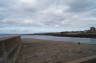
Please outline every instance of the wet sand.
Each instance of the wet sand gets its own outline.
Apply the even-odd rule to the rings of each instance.
[[[20,54],[18,58],[17,63],[64,63],[79,59],[85,57],[89,56],[96,55],[96,45],[94,44],[86,44],[76,43],[72,43],[60,41],[43,40],[28,38],[24,39],[22,39],[23,46]]]

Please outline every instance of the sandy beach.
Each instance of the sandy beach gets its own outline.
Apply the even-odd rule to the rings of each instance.
[[[17,63],[64,63],[79,59],[85,57],[89,56],[96,55],[96,45],[94,44],[86,44],[72,43],[60,41],[43,40],[28,38],[24,39],[22,39],[23,46],[17,61]]]

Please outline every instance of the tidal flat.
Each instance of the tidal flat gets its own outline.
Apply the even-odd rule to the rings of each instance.
[[[75,60],[77,60],[81,58],[90,56],[95,55],[96,55],[96,44],[90,44],[80,43],[76,43],[60,41],[45,40],[35,39],[29,38],[25,38],[21,40],[23,41],[22,42],[23,46],[21,51],[17,60],[17,63],[64,63],[69,62]]]

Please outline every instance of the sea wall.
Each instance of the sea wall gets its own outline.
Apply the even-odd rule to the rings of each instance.
[[[21,47],[21,40],[20,36],[9,36],[5,38],[0,38],[0,63],[15,63],[16,59],[16,57],[17,57]]]

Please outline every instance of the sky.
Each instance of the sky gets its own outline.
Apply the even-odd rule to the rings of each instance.
[[[96,27],[96,0],[0,0],[0,33],[35,33],[48,32],[52,32],[69,31],[74,31],[81,30],[79,31],[87,29],[92,26]]]

